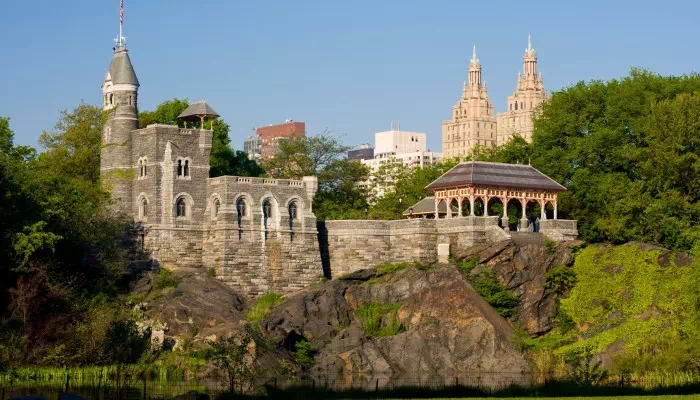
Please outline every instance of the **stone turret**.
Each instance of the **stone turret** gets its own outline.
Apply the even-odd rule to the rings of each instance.
[[[132,155],[131,131],[138,128],[138,109],[137,105],[139,82],[137,78],[125,45],[121,44],[115,48],[111,63],[106,75],[102,86],[103,100],[103,109],[109,114],[103,130],[101,154],[101,165],[100,169],[103,186],[111,192],[114,209],[129,216],[133,216],[132,182],[134,173]]]

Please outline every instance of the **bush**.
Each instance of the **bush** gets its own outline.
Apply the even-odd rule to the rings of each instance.
[[[310,366],[314,363],[314,356],[317,351],[309,341],[305,340],[300,341],[296,342],[295,347],[294,357],[297,363],[301,365],[304,369]]]
[[[208,276],[211,277],[215,277],[216,275],[216,269],[214,268],[209,268],[207,272]]]
[[[261,320],[268,314],[270,310],[283,301],[283,297],[276,293],[268,291],[258,298],[252,307],[247,316],[249,321],[253,322],[257,322]]]
[[[479,256],[474,256],[468,259],[463,259],[457,262],[456,266],[467,278],[474,268],[476,268],[479,264]]]
[[[405,331],[405,327],[399,322],[396,314],[401,305],[399,304],[383,305],[379,303],[370,303],[358,309],[356,314],[361,318],[363,330],[368,336],[377,337],[393,336],[401,332]]]
[[[577,282],[576,274],[573,269],[565,266],[560,266],[554,268],[545,275],[545,283],[544,287],[553,291],[558,298],[569,292]]]
[[[551,240],[547,238],[546,238],[543,243],[544,246],[547,254],[550,255],[554,255],[556,252],[558,246],[557,242]]]
[[[154,280],[153,287],[156,289],[160,289],[173,288],[177,286],[179,282],[173,275],[171,271],[163,268],[160,268]]]
[[[485,301],[495,309],[499,314],[505,318],[513,316],[520,302],[519,298],[508,290],[502,287],[492,272],[488,270],[483,272],[471,282],[473,287]]]

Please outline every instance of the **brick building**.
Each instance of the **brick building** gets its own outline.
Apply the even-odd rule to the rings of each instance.
[[[258,143],[259,153],[261,158],[270,158],[274,156],[279,148],[279,141],[282,139],[286,139],[296,137],[306,137],[305,123],[291,120],[286,120],[285,123],[256,128],[256,135],[258,139]]]

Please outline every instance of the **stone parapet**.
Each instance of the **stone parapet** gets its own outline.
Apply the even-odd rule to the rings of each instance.
[[[459,255],[475,244],[509,239],[510,235],[498,227],[498,217],[464,217],[445,219],[413,219],[386,221],[362,220],[328,221],[319,224],[319,239],[324,262],[324,269],[335,277],[358,270],[387,263],[414,261],[429,263],[437,262],[438,254],[437,249],[439,244],[448,244],[452,255]]]
[[[575,220],[564,220],[559,219],[555,220],[540,220],[540,232],[550,239],[556,241],[576,240],[578,238],[577,221]]]

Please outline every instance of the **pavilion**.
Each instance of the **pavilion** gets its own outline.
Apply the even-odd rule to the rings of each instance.
[[[455,202],[458,210],[457,215],[462,216],[463,206],[469,206],[469,216],[475,216],[475,202],[482,202],[484,211],[483,216],[488,217],[488,209],[489,201],[496,199],[503,204],[502,226],[508,227],[507,205],[511,201],[518,201],[521,206],[522,214],[521,219],[523,227],[527,227],[526,207],[530,201],[539,204],[541,212],[540,220],[547,220],[546,208],[549,204],[553,209],[553,219],[557,220],[557,198],[559,193],[566,191],[565,187],[556,182],[530,165],[511,164],[475,161],[461,163],[448,171],[426,187],[434,192],[434,208],[435,218],[439,218],[440,211],[445,209],[442,203],[453,205]],[[444,213],[447,218],[453,218],[452,213]]]

